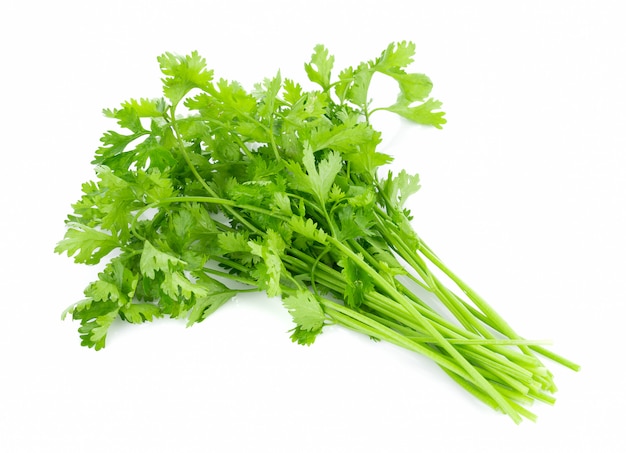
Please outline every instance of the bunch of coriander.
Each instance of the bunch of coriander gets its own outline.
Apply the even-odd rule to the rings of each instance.
[[[379,175],[379,169],[393,158],[376,150],[382,135],[371,126],[370,118],[378,109],[393,112],[412,122],[439,128],[445,121],[440,102],[430,97],[432,83],[426,75],[407,72],[416,50],[412,42],[391,43],[378,58],[343,70],[332,80],[334,59],[323,45],[316,46],[310,62],[304,66],[308,80],[319,87],[312,91],[278,74],[247,91],[237,82],[216,79],[197,52],[184,57],[167,53],[157,58],[163,75],[163,98],[131,100],[104,114],[116,120],[122,132],[106,131],[94,160],[96,179],[83,185],[83,194],[68,217],[66,234],[55,250],[73,257],[77,263],[94,264],[109,260],[97,280],[86,286],[84,299],[65,311],[80,323],[81,344],[98,349],[104,348],[108,329],[118,319],[139,324],[158,317],[185,318],[189,325],[200,322],[240,292],[260,291],[280,299],[296,323],[290,337],[299,344],[310,345],[327,325],[340,325],[418,353],[435,361],[448,376],[485,403],[519,421],[536,417],[525,407],[536,400],[553,404],[554,382],[540,355],[573,369],[579,366],[518,335],[491,307],[453,273],[413,230],[406,199],[419,189],[419,178],[404,171]],[[372,110],[368,90],[375,73],[395,79],[399,93],[395,104]],[[426,301],[434,297],[447,311],[435,310]]]

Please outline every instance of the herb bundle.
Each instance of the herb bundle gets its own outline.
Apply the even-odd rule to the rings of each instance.
[[[517,421],[536,418],[525,406],[536,400],[552,404],[555,384],[540,355],[576,370],[579,366],[518,335],[486,302],[449,269],[413,230],[406,199],[420,188],[418,176],[403,171],[379,175],[379,169],[393,159],[377,150],[382,135],[371,126],[370,118],[378,109],[396,113],[412,122],[439,128],[445,123],[440,102],[430,97],[432,83],[426,75],[407,72],[416,50],[412,42],[391,43],[378,58],[343,70],[332,79],[334,58],[319,44],[304,69],[314,89],[310,90],[278,73],[248,91],[235,81],[217,80],[197,52],[183,57],[167,53],[157,58],[163,75],[163,98],[133,99],[103,113],[118,122],[122,132],[107,131],[95,156],[96,178],[82,186],[83,193],[67,220],[67,232],[54,251],[72,256],[77,263],[93,264],[109,259],[97,280],[87,286],[84,299],[63,312],[79,322],[82,345],[103,349],[108,329],[116,319],[138,324],[164,316],[187,319],[188,326],[201,321],[240,292],[263,291],[270,297],[279,297],[295,323],[292,340],[310,346],[325,326],[340,325],[432,358],[447,375],[479,399]],[[376,72],[397,81],[399,95],[393,105],[372,109],[368,89]]]

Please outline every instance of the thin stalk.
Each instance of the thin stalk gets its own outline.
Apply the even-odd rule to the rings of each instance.
[[[425,244],[421,243],[420,252],[439,269],[454,282],[487,317],[497,326],[499,331],[511,338],[520,338],[510,325],[485,301],[474,291],[467,285],[446,266],[442,262]]]
[[[426,306],[418,305],[417,309],[446,336],[452,344],[483,345],[489,345],[493,352],[507,357],[518,366],[531,367],[537,367],[541,363],[534,358],[514,351],[504,346],[527,344],[536,344],[540,342],[520,339],[487,339],[471,332],[465,331],[445,320]],[[414,322],[405,309],[395,302],[383,295],[376,292],[366,293],[364,304],[370,308],[412,328],[414,333],[419,330],[420,326]],[[345,287],[345,281],[341,273],[322,263],[317,263],[321,271],[316,273],[317,282],[338,293],[343,294]],[[285,258],[289,266],[295,266],[297,272],[307,273],[314,261],[312,257],[298,251],[293,251],[299,258],[287,256]],[[425,337],[424,341],[435,342],[434,337]],[[369,312],[367,316],[373,316]]]
[[[442,318],[436,313],[426,307],[416,304],[416,308],[436,326],[438,327],[442,334],[449,338],[453,337],[457,337],[465,339],[474,340],[479,343],[487,344],[491,341],[497,343],[499,339],[487,339],[453,324]],[[366,296],[365,303],[368,307],[393,318],[416,330],[420,329],[419,325],[413,323],[404,309],[397,304],[392,304],[382,295],[375,293],[371,293]],[[506,357],[514,363],[525,368],[531,368],[536,369],[542,366],[541,362],[535,357],[523,354],[507,347],[494,344],[489,346],[491,350]],[[517,345],[522,344],[526,344],[526,340],[509,339],[505,339],[501,341],[512,341],[511,346],[518,341]]]
[[[326,313],[338,323],[344,326],[373,337],[382,340],[392,343],[425,356],[434,361],[441,366],[471,381],[471,376],[459,365],[432,349],[411,341],[394,331],[381,324],[342,305],[331,301],[327,299],[321,299]]]
[[[342,311],[343,306],[327,301],[323,301],[325,310],[333,318],[335,322],[345,327],[418,353],[429,358],[439,365],[446,373],[472,395],[491,407],[502,411],[508,415],[518,424],[522,421],[521,415],[532,419],[534,415],[511,400],[511,394],[514,398],[523,399],[523,395],[512,393],[507,389],[494,383],[488,385],[493,388],[499,387],[502,391],[495,400],[491,394],[486,392],[484,386],[477,385],[474,379],[467,374],[464,369],[447,360],[443,356],[429,348],[425,348],[408,340],[404,336],[395,334],[389,331],[382,326],[377,325],[367,318],[361,318],[358,314],[347,309]],[[511,410],[506,411],[502,402],[496,400],[504,400]]]
[[[386,232],[387,239],[395,250],[419,275],[429,286],[429,290],[435,294],[438,298],[459,321],[466,329],[475,331],[486,337],[491,337],[492,335],[478,323],[476,323],[476,319],[471,315],[463,305],[456,303],[455,299],[450,292],[429,270],[425,262],[413,251],[411,251],[401,238],[396,233],[390,232]]]
[[[522,367],[508,360],[486,348],[490,343],[472,343],[471,340],[451,338],[447,340],[452,344],[459,345],[459,349],[463,354],[471,363],[480,368],[482,363],[482,368],[486,370],[492,370],[496,373],[512,387],[519,390],[524,389],[522,393],[527,393],[529,388],[533,386],[532,382],[534,374],[532,371]],[[397,324],[393,321],[368,312],[367,316],[396,331],[406,337],[418,343],[435,343],[433,338],[416,335],[412,329]]]
[[[454,346],[447,342],[437,329],[428,322],[412,305],[407,302],[402,294],[395,287],[382,277],[376,273],[357,255],[349,248],[333,237],[329,237],[329,242],[347,256],[356,262],[355,263],[368,273],[377,285],[394,299],[406,306],[407,310],[412,313],[423,326],[427,332],[437,339],[437,343],[449,353],[453,359],[457,361],[467,372],[477,384],[501,406],[502,410],[510,416],[514,421],[519,422],[520,416],[501,395],[487,381],[459,352]]]

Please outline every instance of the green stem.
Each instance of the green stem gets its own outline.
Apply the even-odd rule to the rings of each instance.
[[[393,299],[404,305],[429,334],[435,338],[437,342],[473,379],[477,385],[481,388],[499,404],[502,410],[516,422],[520,422],[520,416],[494,387],[460,354],[458,350],[445,339],[436,328],[429,323],[412,305],[407,302],[402,294],[391,284],[385,279],[372,270],[360,257],[349,248],[333,237],[329,237],[329,242],[340,251],[353,260],[359,266],[368,273],[375,283]]]
[[[446,266],[439,259],[425,244],[421,244],[420,250],[429,261],[430,261],[456,284],[476,305],[498,328],[499,331],[511,338],[520,338],[516,333],[502,317],[476,293],[458,277]]]

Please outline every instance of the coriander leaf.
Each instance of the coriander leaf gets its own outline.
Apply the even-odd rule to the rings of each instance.
[[[344,98],[365,111],[369,103],[368,92],[372,77],[374,72],[368,64],[362,63],[354,70],[343,73],[344,80],[342,85],[337,94],[341,92]]]
[[[432,89],[433,85],[430,79],[424,75],[425,74],[397,72],[388,74],[398,82],[401,94],[401,99],[403,99],[410,103],[418,101],[422,101],[428,97]]]
[[[135,192],[135,197],[141,200],[144,204],[149,205],[167,198],[173,197],[175,195],[175,191],[173,187],[172,180],[168,177],[167,173],[163,173],[157,168],[152,168],[147,171],[138,170],[136,174],[136,181],[138,187],[134,188]]]
[[[148,303],[132,303],[120,308],[119,313],[120,318],[131,323],[138,324],[146,322],[151,322],[154,318],[158,318],[162,316],[160,308],[156,305]]]
[[[336,210],[336,215],[339,221],[340,227],[336,234],[338,239],[341,241],[358,238],[371,236],[373,233],[370,229],[373,224],[373,218],[371,211],[357,208],[351,205],[345,205]]]
[[[85,291],[85,295],[91,298],[95,301],[108,301],[117,302],[121,299],[124,300],[124,296],[116,284],[101,277],[102,278],[89,284]]]
[[[303,96],[301,84],[297,83],[291,79],[285,79],[283,85],[284,91],[283,96],[283,100],[288,104],[292,106],[298,102]]]
[[[149,278],[154,279],[157,270],[162,272],[171,279],[171,270],[174,268],[185,264],[183,261],[174,256],[161,251],[156,248],[147,240],[144,243],[144,247],[141,256],[140,263],[140,267],[142,274]],[[176,284],[176,282],[172,282],[171,283]]]
[[[205,274],[201,274],[198,279],[197,283],[203,287],[205,291],[205,295],[201,297],[197,297],[195,302],[188,314],[187,319],[188,319],[187,326],[188,327],[195,323],[199,323],[205,319],[237,294],[238,290],[232,290],[222,283],[210,277]]]
[[[348,198],[347,200],[350,205],[361,208],[366,207],[371,208],[376,200],[376,193],[374,189],[369,186],[351,185],[348,191]]]
[[[173,105],[178,104],[186,94],[194,88],[207,89],[213,77],[213,71],[206,70],[206,61],[195,51],[186,56],[175,55],[169,52],[165,53],[158,57],[158,61],[160,65],[162,73],[166,76],[163,80],[165,96],[170,100]]]
[[[117,310],[115,310],[93,319],[89,321],[82,322],[78,330],[80,334],[80,338],[82,339],[81,345],[95,348],[95,350],[102,349],[105,345],[108,330],[115,319],[117,318],[118,314]]]
[[[345,258],[340,263],[343,268],[342,273],[347,283],[344,290],[344,299],[347,305],[352,308],[357,308],[361,306],[365,299],[366,294],[374,290],[374,285],[369,275],[360,267],[355,264],[354,261],[349,258]]]
[[[321,333],[322,329],[321,326],[319,329],[311,330],[307,330],[297,325],[295,328],[291,330],[292,334],[290,336],[293,342],[296,342],[301,345],[309,346],[314,343],[317,336]]]
[[[369,124],[363,123],[355,123],[351,122],[342,124],[316,128],[312,130],[309,143],[314,152],[327,148],[343,153],[355,152],[360,146],[373,143],[377,144],[380,143],[380,133],[374,130]]]
[[[319,329],[323,326],[325,319],[325,314],[318,300],[310,291],[304,290],[300,290],[291,295],[283,298],[283,304],[292,316],[294,322],[302,329],[308,331],[315,331]]]
[[[103,165],[111,168],[128,170],[132,163],[134,158],[134,152],[125,152],[126,148],[134,141],[149,133],[146,131],[139,131],[129,135],[121,134],[115,131],[107,131],[101,138],[102,146],[97,149],[95,157],[91,164]]]
[[[139,280],[139,275],[125,265],[124,261],[127,255],[121,254],[112,259],[106,266],[104,270],[98,274],[98,279],[90,284],[84,291],[85,296],[93,301],[106,303],[113,302],[121,307],[131,302],[135,294]]]
[[[257,109],[257,99],[246,91],[238,82],[220,79],[214,87],[209,88],[210,97],[203,93],[195,99],[203,102],[205,106],[211,109],[206,111],[206,118],[216,117],[225,120],[233,120],[237,119],[237,123],[233,123],[233,126],[246,119],[253,115]],[[194,103],[187,106],[197,108],[199,108]]]
[[[279,70],[277,75],[271,79],[267,78],[264,81],[262,85],[257,85],[257,91],[256,91],[258,107],[258,114],[262,119],[266,119],[270,124],[272,121],[272,116],[279,105],[280,101],[278,95],[282,87],[282,78]]]
[[[57,253],[67,252],[67,256],[74,256],[75,263],[95,264],[99,263],[101,259],[120,246],[120,244],[117,238],[106,232],[74,222],[68,222],[68,229],[65,234],[65,238],[58,243],[54,250]]]
[[[305,70],[308,76],[311,81],[320,85],[324,90],[328,90],[330,86],[331,71],[334,64],[334,57],[330,55],[328,49],[324,46],[319,44],[314,47],[314,52],[311,58],[311,62],[305,64]]]
[[[379,167],[390,163],[394,160],[390,155],[377,151],[377,146],[376,142],[362,143],[349,152],[344,152],[343,156],[346,161],[350,163],[352,172],[360,173],[371,177],[375,176]]]
[[[320,203],[324,203],[326,200],[337,175],[342,169],[342,159],[340,154],[335,152],[328,153],[326,158],[321,160],[316,167],[315,157],[311,148],[308,145],[304,150],[304,154],[301,162],[306,170],[306,177],[300,175],[300,182],[303,182],[307,192],[315,195]]]
[[[321,92],[309,92],[302,95],[301,102],[298,102],[290,112],[288,119],[293,120],[295,116],[296,112],[300,115],[299,119],[303,121],[302,126],[314,125],[326,121],[325,115],[330,105],[330,100],[328,94]]]
[[[291,207],[291,201],[288,195],[284,192],[275,192],[273,195],[273,201],[271,205],[270,205],[273,210],[278,213],[284,215],[291,216],[293,213]]]
[[[336,203],[344,199],[345,198],[345,194],[337,184],[333,184],[331,190],[328,195],[328,200],[331,202]]]
[[[289,221],[289,225],[294,232],[303,236],[308,239],[322,244],[326,244],[328,237],[327,233],[320,229],[316,223],[310,218],[305,220],[305,218],[293,215]]]
[[[429,99],[422,103],[414,106],[412,106],[410,101],[402,95],[400,95],[396,103],[391,106],[380,109],[390,111],[395,113],[418,124],[433,126],[440,129],[442,125],[446,123],[446,119],[444,117],[444,112],[438,110],[441,108],[441,102],[433,99]]]
[[[140,118],[163,118],[165,114],[167,107],[165,100],[161,98],[152,100],[142,98],[138,100],[132,99],[122,104],[120,109],[105,109],[103,112],[106,117],[117,119],[120,126],[128,129],[136,133],[147,132],[141,123]]]
[[[133,151],[128,153],[127,159],[124,160],[124,168],[130,168],[134,163],[136,168],[143,170],[150,168],[156,170],[164,171],[173,167],[177,162],[175,155],[169,147],[163,145],[161,141],[155,135],[150,135],[142,142],[137,145]],[[108,164],[106,159],[101,162],[106,165]]]
[[[352,67],[348,67],[343,70],[339,73],[339,80],[335,84],[335,93],[339,99],[342,104],[347,100],[350,94],[350,90],[354,82],[355,76],[355,72]]]
[[[266,290],[268,296],[273,297],[281,294],[281,278],[284,268],[281,257],[284,252],[286,245],[283,239],[276,231],[268,230],[266,233],[266,238],[264,242],[260,243],[250,240],[248,244],[251,250],[252,254],[262,258],[263,264],[256,265],[256,271],[261,281],[262,288]]]
[[[132,111],[140,118],[159,118],[164,116],[167,110],[167,102],[162,98],[150,99],[144,98],[140,98],[139,100],[133,99],[122,103],[122,109]]]
[[[247,253],[251,253],[251,248],[249,244],[249,236],[244,232],[229,231],[229,232],[220,233],[217,237],[219,245],[224,252],[229,253],[240,253],[242,252]]]
[[[381,185],[386,196],[393,204],[396,208],[401,209],[405,204],[409,197],[420,189],[419,175],[409,175],[403,168],[397,176],[393,177],[391,170],[388,174],[388,177],[381,182]]]
[[[161,284],[161,288],[165,294],[174,300],[181,302],[181,297],[189,301],[194,296],[197,298],[201,298],[206,297],[207,292],[205,288],[191,281],[180,271],[170,271],[163,274],[164,278]]]
[[[388,47],[382,53],[373,66],[377,70],[381,72],[385,72],[405,67],[409,65],[414,61],[413,57],[415,53],[416,45],[412,42],[403,41],[398,43],[390,43]]]
[[[80,320],[81,324],[78,330],[81,338],[81,345],[99,350],[105,346],[106,336],[108,329],[118,315],[119,307],[117,303],[110,301],[95,302],[91,299],[86,299],[78,303],[66,310],[65,314],[71,314],[73,320]]]

